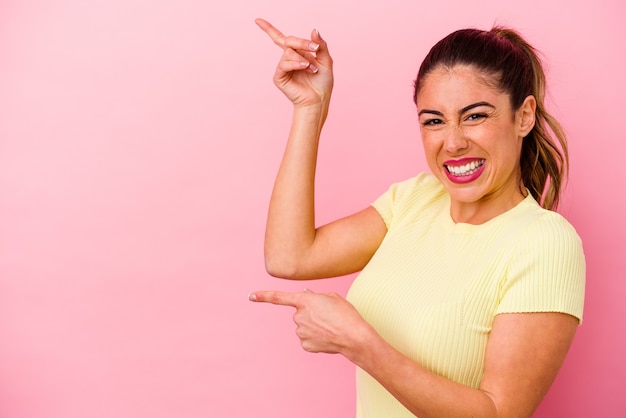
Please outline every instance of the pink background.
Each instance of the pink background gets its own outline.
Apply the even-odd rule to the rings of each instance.
[[[336,90],[320,154],[318,206],[320,223],[362,208],[394,182],[425,169],[410,87],[421,59],[434,42],[456,28],[471,26],[488,28],[495,22],[519,28],[546,56],[552,111],[568,129],[571,146],[571,180],[561,209],[583,237],[588,265],[586,316],[565,365],[536,417],[626,417],[626,338],[625,173],[621,160],[626,154],[624,127],[626,8],[621,0],[585,2],[532,0],[509,2],[494,0],[471,3],[459,0],[430,2],[373,0],[308,2],[235,0],[226,2],[201,0],[9,1],[0,2],[0,416],[12,418],[154,417],[348,417],[354,414],[353,366],[339,356],[305,354],[299,347],[289,309],[248,303],[248,292],[265,288],[301,290],[305,285],[268,278],[263,266],[262,243],[267,202],[288,129],[290,106],[270,81],[279,52],[253,23],[255,16],[266,17],[289,34],[306,35],[316,26],[329,43],[336,62]],[[352,277],[305,284],[315,290],[345,293]]]

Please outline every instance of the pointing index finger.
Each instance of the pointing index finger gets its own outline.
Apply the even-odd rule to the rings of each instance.
[[[277,291],[259,291],[249,294],[249,300],[256,302],[263,302],[275,304],[275,305],[290,306],[298,308],[301,305],[299,299],[298,293]]]
[[[260,18],[256,18],[255,22],[274,42],[277,45],[284,48],[286,43],[285,41],[286,37],[277,29],[268,22]]]

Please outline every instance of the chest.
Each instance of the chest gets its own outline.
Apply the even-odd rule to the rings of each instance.
[[[511,255],[511,241],[497,231],[487,231],[483,233],[469,233],[446,230],[434,220],[427,225],[409,224],[390,232],[371,261],[357,278],[350,290],[348,297],[368,322],[374,326],[383,338],[410,358],[444,375],[464,370],[473,376],[480,375],[487,340],[499,301],[500,285],[505,278],[507,261]]]

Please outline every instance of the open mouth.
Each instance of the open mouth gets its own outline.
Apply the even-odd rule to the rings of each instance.
[[[462,165],[445,165],[445,167],[450,174],[454,176],[468,176],[474,173],[479,170],[481,166],[483,166],[486,160],[484,159],[479,159],[477,160],[472,160],[472,161]]]

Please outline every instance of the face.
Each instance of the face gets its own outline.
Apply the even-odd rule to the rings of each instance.
[[[451,214],[456,222],[481,223],[513,207],[523,199],[525,191],[521,182],[520,156],[523,137],[527,135],[534,125],[535,99],[530,95],[518,110],[512,110],[509,95],[501,92],[488,84],[484,75],[471,66],[456,66],[451,69],[439,67],[428,73],[421,82],[417,98],[417,107],[422,138],[427,161],[432,172],[443,184],[451,196]]]

